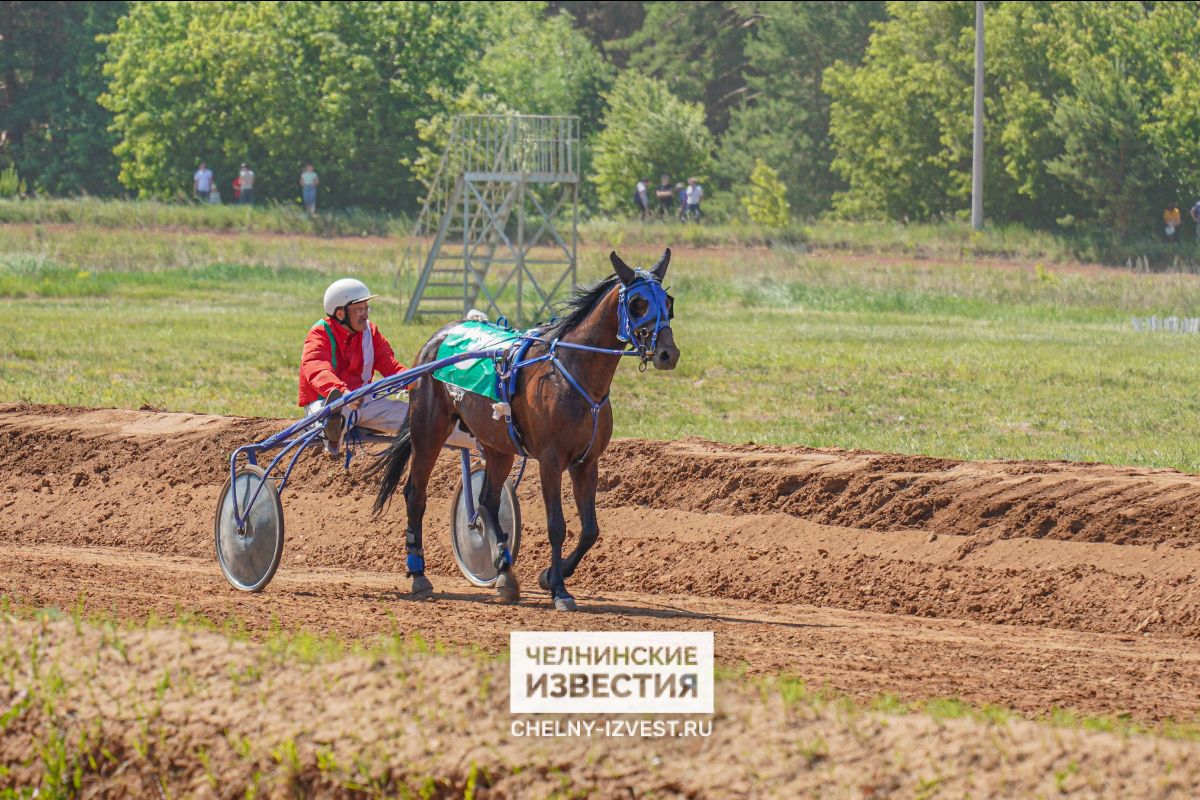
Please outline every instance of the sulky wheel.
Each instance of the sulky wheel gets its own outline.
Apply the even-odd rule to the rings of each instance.
[[[270,582],[280,562],[284,540],[284,522],[282,504],[274,484],[259,466],[248,465],[238,470],[232,482],[227,481],[219,497],[215,525],[215,543],[218,562],[224,575],[231,585],[243,591],[259,592]],[[238,507],[245,518],[245,526],[239,531],[235,518],[234,503],[235,491]],[[248,514],[244,511],[260,485],[262,488]]]
[[[450,517],[452,543],[455,559],[464,576],[475,586],[492,587],[499,575],[494,560],[493,544],[495,537],[490,525],[485,529],[485,515],[481,510],[475,528],[470,527],[466,499],[461,484],[453,498]],[[508,543],[512,562],[516,562],[520,541],[521,518],[519,504],[509,479],[501,489],[499,515],[500,523],[503,529],[509,532]],[[478,466],[471,474],[471,490],[478,509],[478,497],[484,481],[484,468]]]

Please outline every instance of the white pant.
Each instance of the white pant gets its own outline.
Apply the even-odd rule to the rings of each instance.
[[[354,426],[380,432],[386,435],[394,435],[398,433],[403,424],[408,412],[408,404],[400,400],[385,397],[364,402],[354,415]],[[476,438],[460,429],[457,423],[445,444],[448,446],[473,449],[477,446]],[[319,399],[305,406],[306,415],[310,415],[323,408],[325,404],[324,400]],[[341,412],[348,431],[354,410],[344,406]]]

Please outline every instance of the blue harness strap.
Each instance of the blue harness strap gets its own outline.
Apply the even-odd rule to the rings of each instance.
[[[497,370],[497,393],[501,400],[510,406],[506,421],[509,434],[518,454],[523,458],[528,458],[528,453],[523,443],[523,438],[511,408],[511,399],[516,395],[518,378],[522,368],[543,361],[549,361],[575,391],[586,400],[589,405],[592,421],[592,432],[588,446],[582,454],[571,462],[571,466],[581,463],[591,451],[598,431],[598,413],[609,401],[608,393],[598,401],[594,400],[557,357],[557,350],[560,344],[567,348],[617,355],[634,355],[628,351],[617,351],[580,345],[575,345],[554,340],[548,343],[548,353],[526,361],[529,349],[536,342],[545,342],[540,338],[532,336],[522,336],[518,346],[508,351],[502,358]]]
[[[587,448],[570,466],[583,462],[592,450],[598,430],[598,413],[610,401],[607,393],[598,401],[593,399],[557,356],[559,346],[567,349],[618,356],[641,357],[643,369],[656,344],[658,333],[671,319],[670,298],[665,292],[658,277],[644,270],[637,270],[637,279],[628,286],[622,284],[619,289],[617,339],[630,345],[633,349],[620,350],[563,342],[558,339],[547,341],[535,335],[521,334],[519,344],[496,356],[496,396],[510,408],[505,420],[509,435],[517,452],[523,459],[528,458],[522,435],[512,412],[511,401],[516,393],[518,377],[522,368],[543,361],[549,361],[575,391],[587,401],[592,419],[592,434]],[[647,304],[647,311],[635,319],[630,319],[627,305],[631,297],[643,298]],[[534,342],[547,344],[547,353],[526,361],[528,352]],[[637,335],[642,329],[650,333],[648,343]],[[507,320],[500,318],[496,324],[507,329]],[[651,321],[654,327],[649,331]]]
[[[593,447],[598,428],[598,411],[609,402],[609,393],[596,402],[570,373],[557,357],[555,352],[560,341],[556,340],[550,346],[549,360],[567,380],[572,387],[589,403],[592,420],[592,434],[587,448],[578,458],[571,462],[571,467],[580,463],[587,457]]]
[[[503,402],[510,406],[507,418],[507,426],[510,437],[519,455],[523,458],[528,458],[528,454],[523,444],[523,438],[515,420],[515,416],[511,410],[511,401],[516,392],[518,377],[525,358],[532,345],[537,339],[523,336],[516,347],[507,352],[504,365],[498,365],[497,374],[497,393]]]

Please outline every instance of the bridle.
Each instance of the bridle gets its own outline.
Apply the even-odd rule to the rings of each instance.
[[[636,270],[637,278],[628,284],[620,284],[618,299],[618,323],[616,335],[619,340],[632,345],[640,358],[642,370],[653,357],[659,333],[663,328],[668,327],[673,316],[673,298],[666,292],[659,278],[652,273],[644,270]],[[646,302],[646,309],[638,317],[632,307],[639,300]]]

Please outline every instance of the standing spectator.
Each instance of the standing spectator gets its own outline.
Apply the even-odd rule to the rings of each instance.
[[[687,216],[697,221],[700,221],[702,215],[700,207],[703,196],[703,190],[696,178],[689,178],[686,193]]]
[[[242,163],[240,169],[239,176],[241,180],[241,186],[240,203],[253,206],[253,197],[255,178],[255,173],[250,169],[246,163]]]
[[[212,171],[208,169],[205,163],[201,162],[193,177],[193,193],[198,202],[208,202],[210,194],[213,188],[213,175]]]
[[[668,175],[663,174],[660,180],[660,184],[656,191],[656,198],[658,205],[659,216],[665,221],[670,218],[675,199],[674,193],[670,179]]]
[[[319,185],[319,178],[312,164],[306,164],[300,177],[299,182],[302,189],[303,202],[307,213],[311,216],[315,216],[316,212],[317,188]]]
[[[686,186],[682,181],[675,184],[675,190],[677,198],[677,217],[681,222],[686,221],[687,215],[687,190]]]
[[[1190,215],[1196,225],[1195,236],[1197,244],[1200,244],[1200,200],[1199,200],[1190,208]]]
[[[240,174],[235,176],[232,182],[232,197],[235,204],[240,202],[241,188],[241,179]]]
[[[647,219],[649,212],[648,186],[649,178],[643,178],[636,184],[634,196],[635,204],[639,210],[641,219],[643,222]]]
[[[1179,242],[1179,229],[1181,225],[1181,213],[1177,204],[1171,202],[1164,211],[1163,216],[1165,227],[1165,233],[1167,241],[1177,243]]]

